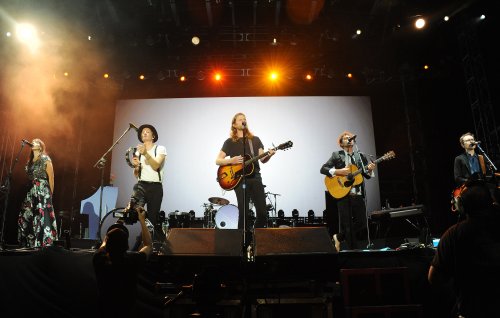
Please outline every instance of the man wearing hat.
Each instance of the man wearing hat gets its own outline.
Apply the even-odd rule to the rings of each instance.
[[[141,227],[142,245],[141,249],[137,252],[126,251],[129,249],[128,242],[129,232],[126,226],[121,223],[115,223],[108,228],[103,242],[100,247],[93,256],[93,264],[98,286],[99,294],[99,306],[101,317],[131,317],[135,314],[135,305],[137,297],[137,290],[138,274],[142,271],[147,260],[152,253],[152,239],[145,222],[145,211],[141,206],[136,209]]]
[[[134,173],[139,181],[134,185],[129,207],[134,209],[137,205],[143,207],[147,205],[148,220],[154,225],[154,241],[165,242],[165,233],[163,233],[162,227],[159,223],[159,213],[161,206],[163,195],[163,189],[162,185],[163,179],[163,169],[167,154],[165,146],[156,145],[158,138],[158,134],[154,126],[145,123],[138,128],[138,138],[142,143],[137,145],[137,152],[138,156],[133,156]]]

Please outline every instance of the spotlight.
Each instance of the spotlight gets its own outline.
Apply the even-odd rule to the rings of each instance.
[[[314,223],[315,214],[313,210],[309,210],[308,213],[308,222],[310,223]]]
[[[283,220],[284,218],[284,212],[281,208],[278,212],[278,219],[279,219]]]
[[[419,19],[415,20],[415,27],[418,29],[423,29],[425,27],[426,23],[425,19],[423,18],[417,18]]]
[[[199,37],[195,36],[193,36],[191,40],[192,44],[196,46],[200,43],[200,41]]]
[[[196,77],[199,80],[204,80],[205,78],[205,72],[203,71],[198,71]]]
[[[158,80],[159,80],[161,81],[165,79],[166,77],[163,71],[159,71],[157,75]]]

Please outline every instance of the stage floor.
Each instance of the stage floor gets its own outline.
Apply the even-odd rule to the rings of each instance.
[[[427,317],[439,317],[447,308],[443,308],[443,298],[439,296],[440,291],[431,288],[427,283],[426,275],[434,250],[429,247],[403,250],[361,250],[322,254],[306,253],[256,256],[251,263],[241,256],[195,255],[152,255],[139,281],[139,306],[147,317],[187,317],[198,309],[197,299],[209,296],[213,299],[220,317],[289,317],[299,313],[301,317],[342,317],[344,310],[339,278],[340,269],[347,268],[407,267],[409,271],[412,301],[423,306]],[[50,247],[38,250],[30,249],[6,249],[0,252],[0,285],[2,290],[0,311],[4,317],[26,317],[43,313],[56,315],[60,317],[88,317],[97,313],[97,287],[92,264],[93,249]],[[196,274],[199,279],[209,278],[212,288],[197,290],[194,278]],[[181,296],[175,297],[182,291]]]

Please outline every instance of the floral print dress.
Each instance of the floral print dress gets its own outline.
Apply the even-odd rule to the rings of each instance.
[[[25,168],[26,172],[31,183],[31,187],[28,192],[23,202],[21,211],[18,220],[18,239],[21,246],[26,247],[42,247],[51,246],[57,238],[57,229],[55,215],[52,203],[52,195],[46,170],[47,162],[51,160],[49,156],[42,154],[39,159],[29,164]]]

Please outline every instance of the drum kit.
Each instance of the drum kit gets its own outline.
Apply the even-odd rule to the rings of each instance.
[[[218,197],[211,197],[207,200],[211,203],[206,203],[202,205],[205,208],[204,215],[205,226],[208,228],[229,229],[238,229],[238,220],[239,214],[237,206],[233,205],[226,199]],[[215,210],[214,205],[216,208]]]

